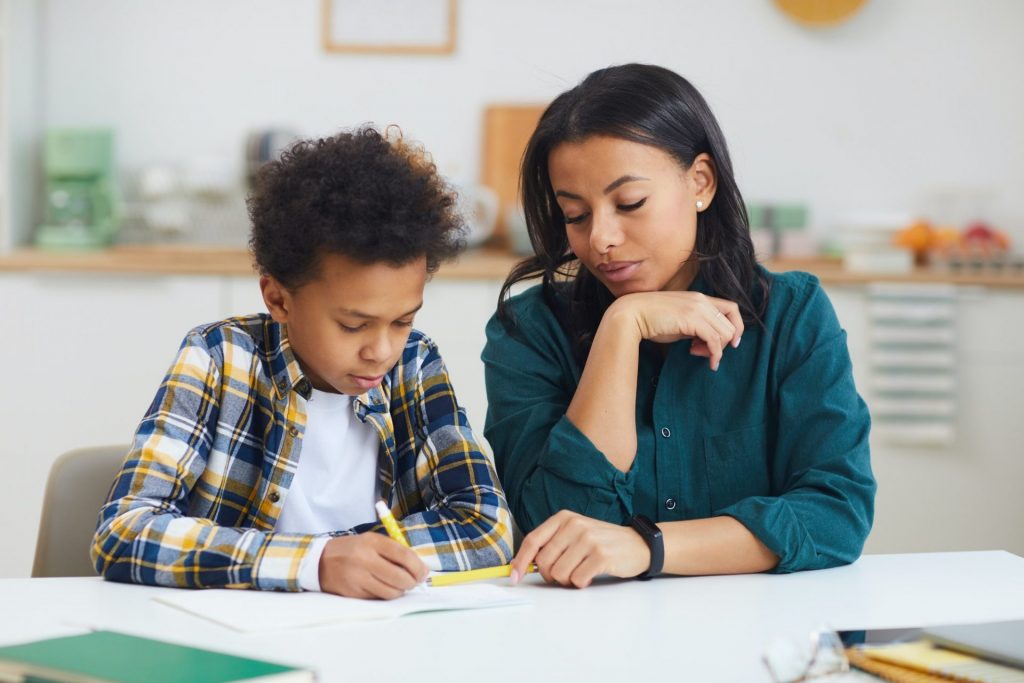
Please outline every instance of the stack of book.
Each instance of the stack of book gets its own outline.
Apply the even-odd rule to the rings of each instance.
[[[979,683],[1024,683],[1024,620],[983,624],[947,626],[922,629],[911,637],[900,638],[895,642],[856,645],[846,650],[850,664],[881,679],[895,683],[926,683],[932,681],[961,681]],[[873,639],[868,631],[868,641]]]

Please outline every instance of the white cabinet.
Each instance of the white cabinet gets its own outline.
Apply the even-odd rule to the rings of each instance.
[[[264,310],[256,278],[227,276],[80,274],[0,272],[0,318],[5,324],[0,346],[4,367],[0,406],[0,469],[6,475],[5,524],[8,536],[0,561],[0,577],[25,576],[30,570],[42,496],[49,465],[61,452],[76,447],[115,443],[127,444],[186,332],[197,324]],[[1003,548],[1024,555],[1024,497],[1019,493],[1024,472],[1024,350],[1018,342],[1024,335],[1024,290],[969,291],[960,301],[957,442],[946,449],[900,448],[873,442],[873,464],[879,483],[875,528],[866,548],[871,552],[893,552]],[[430,282],[416,325],[437,341],[459,397],[475,429],[481,433],[487,408],[480,352],[484,343],[484,326],[495,308],[500,282],[492,280],[452,280],[440,278]],[[869,324],[864,289],[856,285],[827,288],[849,338],[857,385],[871,405],[870,378],[867,365]]]
[[[0,349],[4,365],[0,407],[0,469],[5,475],[5,528],[9,541],[0,557],[0,577],[29,574],[45,480],[51,463],[63,451],[82,446],[128,442],[185,334],[197,322],[217,319],[221,312],[217,297],[219,278],[35,273],[0,273],[0,319],[5,324]]]
[[[1009,289],[959,288],[956,300],[956,356],[957,408],[954,443],[946,447],[916,447],[891,445],[874,434],[872,438],[872,465],[879,483],[875,526],[867,545],[867,552],[895,552],[1004,549],[1024,555],[1024,497],[1020,490],[1024,475],[1024,346],[1019,342],[1024,336],[1024,291]],[[856,385],[870,407],[872,396],[867,298],[861,286],[828,287],[840,320],[848,332]]]

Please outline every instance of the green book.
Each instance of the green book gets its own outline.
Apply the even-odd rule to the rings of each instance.
[[[258,681],[262,683],[295,683],[316,680],[314,671],[108,631],[97,631],[88,634],[42,640],[19,645],[0,647],[0,683],[223,683],[241,681]]]

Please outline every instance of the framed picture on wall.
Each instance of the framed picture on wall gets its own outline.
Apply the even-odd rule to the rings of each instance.
[[[322,38],[324,51],[335,53],[424,54],[444,55],[455,52],[457,0],[322,0]]]

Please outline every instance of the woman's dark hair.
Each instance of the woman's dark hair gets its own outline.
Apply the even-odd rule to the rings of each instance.
[[[321,257],[326,253],[338,253],[364,264],[383,262],[401,266],[426,255],[428,273],[434,273],[442,262],[455,256],[464,245],[464,224],[456,208],[456,197],[436,172],[436,167],[421,147],[405,140],[394,126],[383,134],[369,125],[328,138],[299,141],[282,154],[281,158],[262,167],[247,202],[252,225],[250,245],[257,268],[262,274],[271,275],[289,289],[299,288],[317,276]]]
[[[706,153],[713,159],[718,185],[711,204],[697,215],[696,244],[691,258],[697,259],[701,275],[714,295],[737,302],[745,321],[759,321],[766,307],[769,282],[757,265],[745,206],[735,180],[724,136],[705,100],[686,79],[667,69],[653,65],[629,64],[594,71],[575,87],[557,97],[544,112],[526,148],[522,162],[520,188],[528,232],[535,254],[517,264],[504,282],[498,301],[498,317],[510,332],[516,327],[508,301],[511,286],[524,280],[541,276],[544,296],[570,336],[578,362],[584,363],[601,318],[614,298],[604,285],[576,260],[569,247],[564,218],[551,187],[548,165],[549,154],[560,144],[578,142],[595,135],[605,135],[656,147],[671,155],[686,170],[699,154]],[[557,303],[563,291],[569,301]]]

